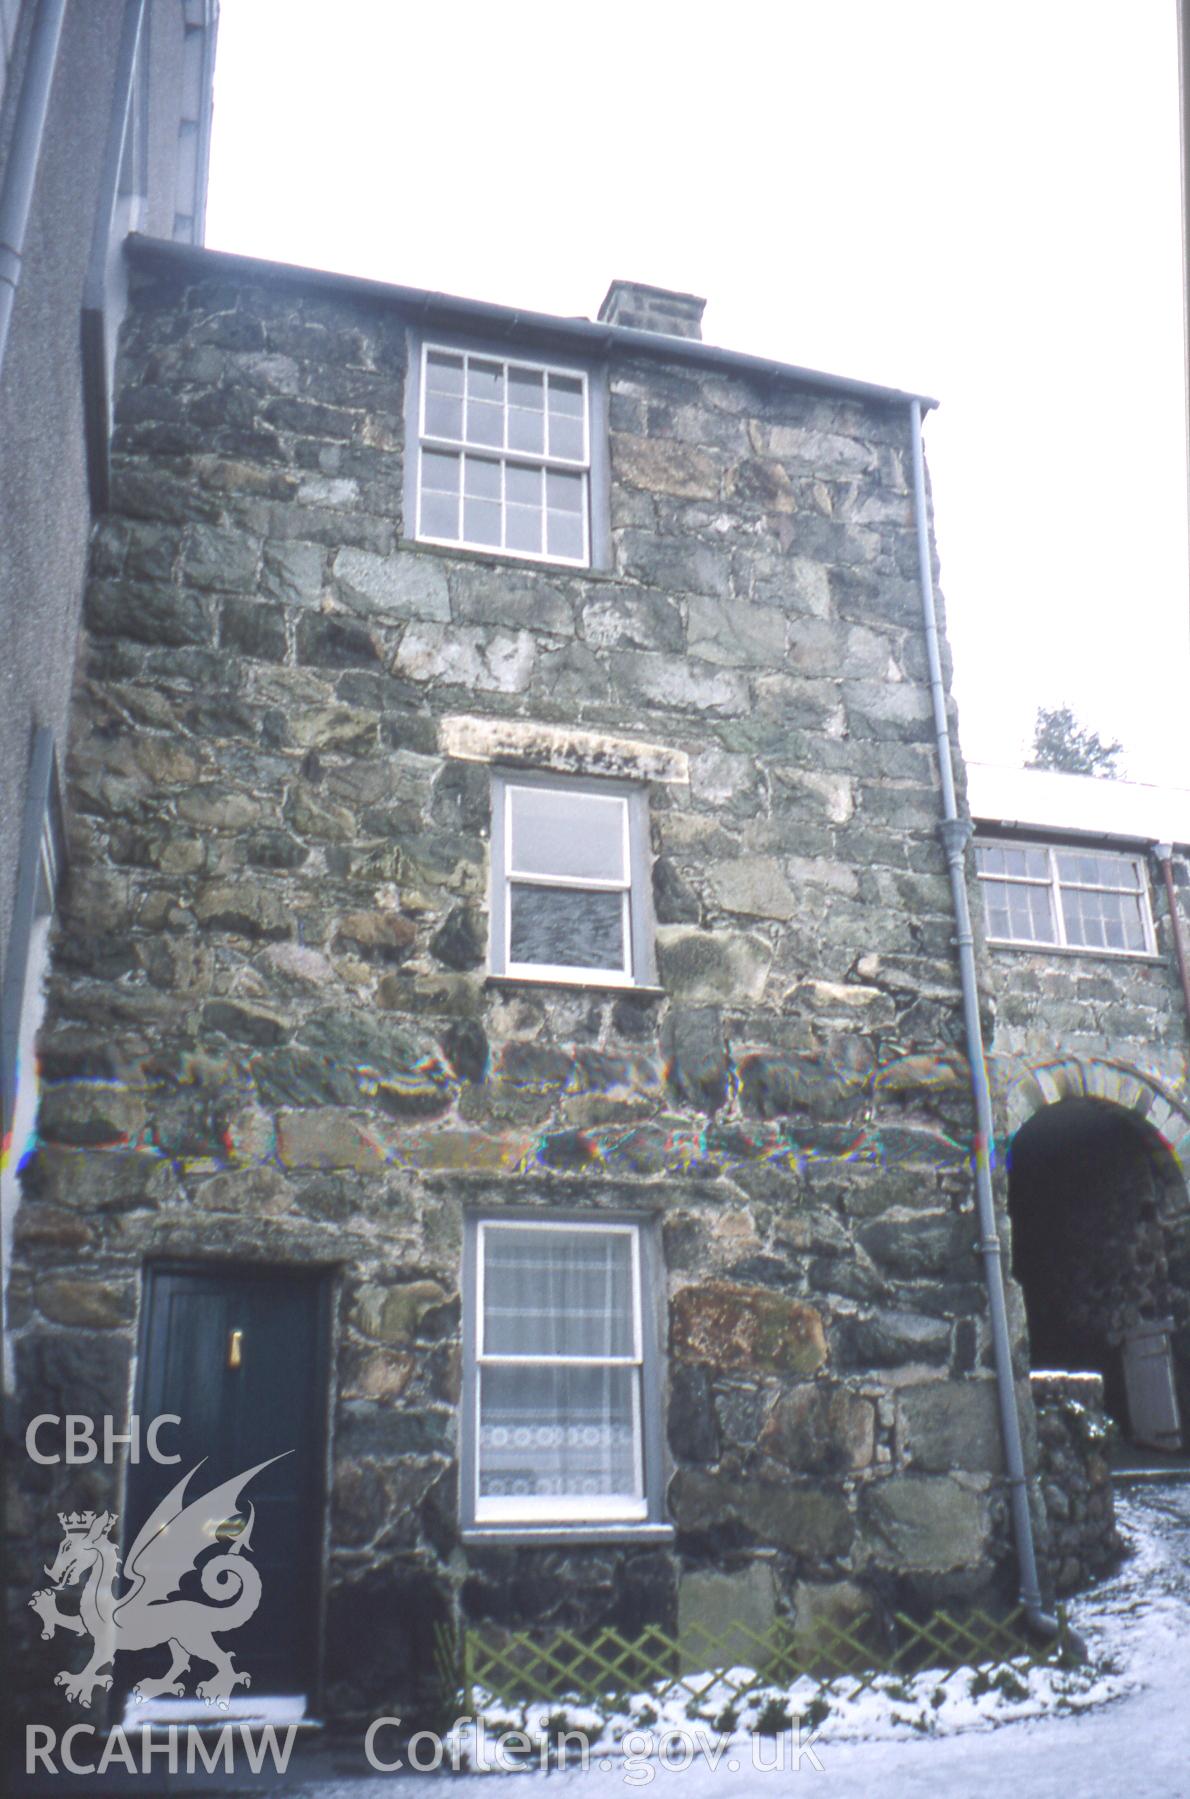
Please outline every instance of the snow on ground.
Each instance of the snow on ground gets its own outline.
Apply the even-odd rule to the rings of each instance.
[[[983,1670],[931,1671],[912,1677],[879,1675],[869,1683],[845,1676],[827,1684],[805,1677],[788,1687],[760,1686],[742,1701],[736,1696],[755,1676],[749,1667],[730,1669],[717,1681],[708,1674],[687,1677],[701,1697],[695,1705],[685,1685],[659,1693],[638,1693],[615,1709],[562,1704],[504,1708],[487,1695],[478,1696],[483,1728],[468,1727],[458,1734],[463,1766],[500,1769],[500,1737],[522,1732],[532,1749],[527,1758],[548,1766],[548,1744],[562,1731],[581,1732],[584,1744],[594,1759],[618,1756],[636,1764],[660,1753],[662,1763],[683,1761],[687,1743],[695,1755],[725,1762],[750,1753],[752,1737],[779,1738],[801,1721],[803,1745],[812,1733],[815,1744],[946,1735],[1065,1712],[1074,1713],[1105,1704],[1128,1689],[1125,1677],[1093,1663],[1072,1668],[1021,1664]],[[780,1750],[775,1742],[757,1756],[773,1762]]]
[[[680,1738],[661,1745],[663,1756],[594,1748],[589,1767],[512,1776],[407,1774],[288,1788],[332,1799],[379,1799],[385,1791],[450,1793],[452,1799],[494,1798],[513,1779],[533,1781],[544,1799],[622,1799],[638,1790],[666,1799],[737,1799],[765,1790],[770,1782],[817,1785],[833,1799],[945,1794],[949,1799],[1065,1799],[1117,1791],[1131,1799],[1190,1799],[1190,1483],[1161,1482],[1125,1489],[1117,1500],[1120,1524],[1133,1552],[1117,1574],[1071,1605],[1072,1621],[1087,1639],[1092,1664],[1083,1671],[1037,1670],[1020,1691],[972,1693],[970,1673],[911,1683],[907,1698],[870,1693],[851,1705],[838,1705],[807,1746],[808,1728],[788,1730],[777,1737],[730,1736],[708,1729],[706,1752],[689,1760]],[[661,1713],[651,1730],[655,1750],[666,1726]]]
[[[509,1774],[452,1773],[420,1773],[369,1770],[358,1745],[328,1744],[294,1759],[285,1775],[253,1776],[238,1768],[231,1784],[217,1775],[106,1775],[82,1780],[65,1775],[18,1780],[11,1790],[23,1799],[66,1793],[121,1795],[159,1792],[256,1793],[264,1789],[306,1799],[509,1799],[522,1791],[541,1799],[628,1799],[638,1791],[660,1799],[737,1799],[810,1787],[834,1799],[939,1799],[1078,1799],[1104,1793],[1134,1799],[1190,1799],[1190,1483],[1171,1480],[1129,1487],[1116,1499],[1121,1526],[1133,1552],[1117,1574],[1071,1605],[1072,1622],[1087,1640],[1092,1660],[1083,1670],[1042,1669],[990,1686],[965,1673],[890,1684],[851,1701],[835,1696],[824,1720],[811,1715],[773,1734],[750,1733],[760,1701],[737,1719],[688,1717],[684,1704],[651,1702],[655,1716],[605,1718],[588,1708],[566,1707],[569,1726],[590,1731],[589,1765]],[[381,1734],[375,1742],[381,1760],[396,1762],[395,1738]],[[804,1697],[796,1689],[781,1702],[795,1711]],[[617,1727],[641,1733],[613,1743]],[[726,1695],[711,1695],[707,1712]]]

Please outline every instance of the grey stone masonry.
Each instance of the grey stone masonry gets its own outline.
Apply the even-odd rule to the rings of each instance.
[[[1116,1527],[1110,1456],[1116,1429],[1103,1410],[1103,1379],[1092,1373],[1035,1373],[1030,1379],[1036,1408],[1042,1488],[1045,1501],[1056,1592],[1066,1595],[1109,1571],[1124,1552]]]
[[[11,1289],[21,1413],[70,1411],[80,1382],[95,1410],[125,1416],[146,1260],[215,1260],[335,1271],[322,1717],[429,1716],[433,1622],[676,1628],[725,1574],[804,1626],[836,1593],[873,1608],[1010,1595],[1012,1580],[970,1166],[972,1119],[920,615],[907,405],[780,379],[609,351],[611,569],[599,573],[417,545],[402,511],[407,318],[394,300],[224,258],[140,252],[122,348],[111,508],[95,532],[68,771],[72,871],[53,948],[39,1149],[26,1171]],[[654,1531],[477,1543],[460,1532],[459,1485],[463,1217],[515,1205],[548,1216],[624,1214],[656,1222],[661,1245],[663,1513]],[[492,981],[487,975],[492,767],[632,779],[647,795],[658,985],[637,990]],[[8,1511],[14,1567],[41,1567],[54,1504],[79,1504],[79,1471],[44,1467]],[[357,1621],[408,1616],[422,1673],[400,1677]],[[13,1665],[43,1694],[47,1657],[21,1595]],[[87,1469],[87,1503],[120,1509],[119,1470]]]

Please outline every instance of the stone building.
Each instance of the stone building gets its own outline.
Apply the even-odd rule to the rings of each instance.
[[[1108,1409],[1133,1442],[1168,1450],[1181,1446],[1181,1421],[1190,1418],[1190,1204],[1184,1171],[1190,1159],[1190,996],[1185,973],[1190,793],[1043,771],[970,766],[970,801],[977,828],[975,854],[996,1010],[992,1070],[1000,1102],[1015,1275],[1023,1291],[1034,1367],[1096,1371],[1104,1377]],[[1181,921],[1181,950],[1174,931],[1175,906]]]
[[[26,1168],[9,1297],[20,1416],[172,1417],[170,1448],[220,1478],[275,1457],[250,1491],[265,1600],[235,1647],[262,1692],[335,1720],[432,1709],[436,1626],[686,1628],[706,1618],[817,1620],[1016,1593],[970,1159],[974,1129],[919,578],[929,529],[914,500],[915,398],[713,348],[700,340],[700,301],[615,282],[596,322],[564,320],[134,239],[106,512],[94,534],[66,784],[70,860],[49,985],[38,1151]],[[10,1514],[14,1569],[42,1567],[53,1512],[83,1506],[143,1519],[179,1469],[128,1460],[24,1467]],[[61,1653],[38,1642],[19,1591],[20,1675],[43,1703]]]

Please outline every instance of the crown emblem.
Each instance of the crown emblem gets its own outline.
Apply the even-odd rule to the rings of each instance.
[[[66,1536],[71,1537],[82,1537],[88,1533],[95,1521],[96,1514],[92,1512],[80,1513],[76,1512],[68,1515],[63,1513],[58,1514],[60,1523]]]

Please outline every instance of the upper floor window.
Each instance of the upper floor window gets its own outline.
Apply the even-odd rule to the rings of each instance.
[[[1153,953],[1154,943],[1143,857],[1120,853],[1033,843],[983,840],[975,844],[977,873],[983,890],[987,936],[994,941],[1037,944],[1118,953]]]
[[[420,350],[415,537],[422,541],[486,549],[516,557],[586,566],[592,562],[592,384],[586,369],[491,355],[427,341]]]
[[[648,830],[644,790],[613,782],[516,774],[493,774],[491,963],[492,973],[597,985],[629,986],[653,983]]]

